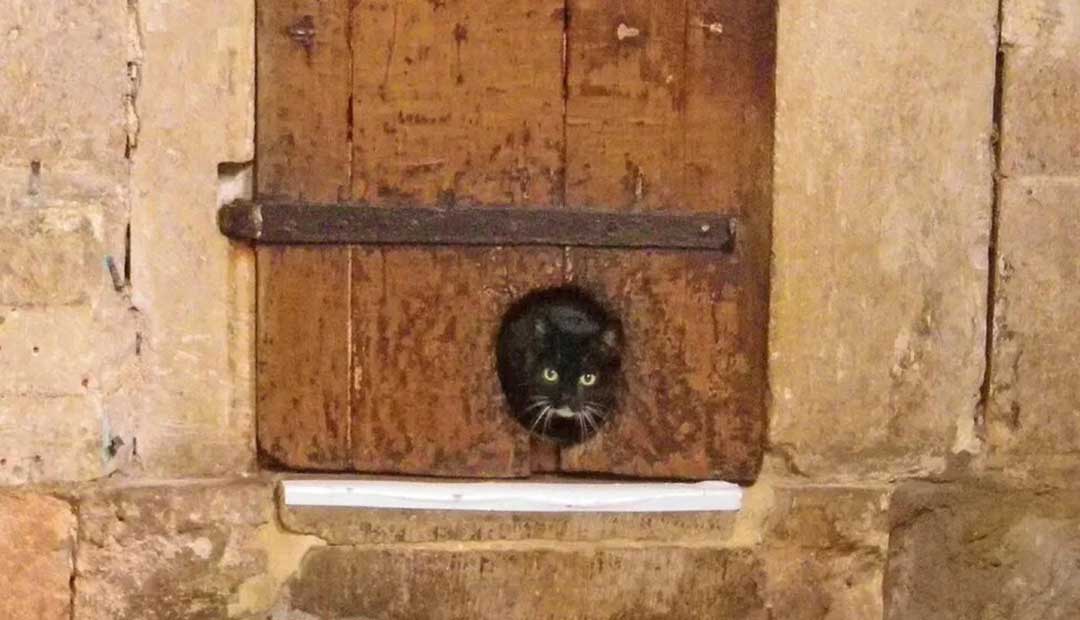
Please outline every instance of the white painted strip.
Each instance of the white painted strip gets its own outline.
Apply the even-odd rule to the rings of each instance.
[[[737,511],[741,508],[742,489],[734,484],[717,481],[690,483],[607,483],[497,482],[443,482],[380,480],[305,480],[283,480],[285,504],[292,506],[319,506],[429,510],[530,512],[654,512]]]

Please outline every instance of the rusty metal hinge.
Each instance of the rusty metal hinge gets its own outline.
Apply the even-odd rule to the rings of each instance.
[[[597,210],[527,209],[510,206],[436,208],[391,206],[381,207],[359,204],[319,204],[273,201],[237,201],[221,208],[218,218],[220,230],[228,237],[264,244],[392,244],[510,246],[529,245],[712,250],[731,253],[735,246],[735,217],[714,214],[680,215],[657,213],[623,213]]]

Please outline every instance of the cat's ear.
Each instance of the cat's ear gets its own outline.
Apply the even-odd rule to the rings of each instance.
[[[619,346],[620,342],[620,336],[618,330],[615,328],[607,328],[601,334],[601,342],[607,347],[612,350],[616,350]]]
[[[536,317],[534,321],[534,335],[538,337],[542,337],[547,335],[549,331],[549,327],[545,318],[541,317]]]

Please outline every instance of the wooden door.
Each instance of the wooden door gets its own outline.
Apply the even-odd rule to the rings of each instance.
[[[287,469],[518,478],[537,472],[596,473],[640,477],[753,479],[759,470],[765,426],[764,408],[774,94],[775,4],[748,0],[608,1],[598,0],[259,0],[258,13],[257,197],[254,204],[235,205],[222,212],[222,230],[258,243],[258,443],[266,464]],[[562,451],[530,437],[506,413],[494,366],[494,337],[505,309],[529,290],[571,282],[593,293],[618,313],[627,332],[626,391],[618,418],[592,441]]]

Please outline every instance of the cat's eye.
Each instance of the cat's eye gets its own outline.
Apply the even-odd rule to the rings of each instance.
[[[542,375],[545,381],[553,383],[558,380],[558,375],[557,371],[551,368],[544,368]]]
[[[579,382],[584,386],[589,387],[595,385],[597,381],[597,375],[592,373],[582,374],[579,378]]]

